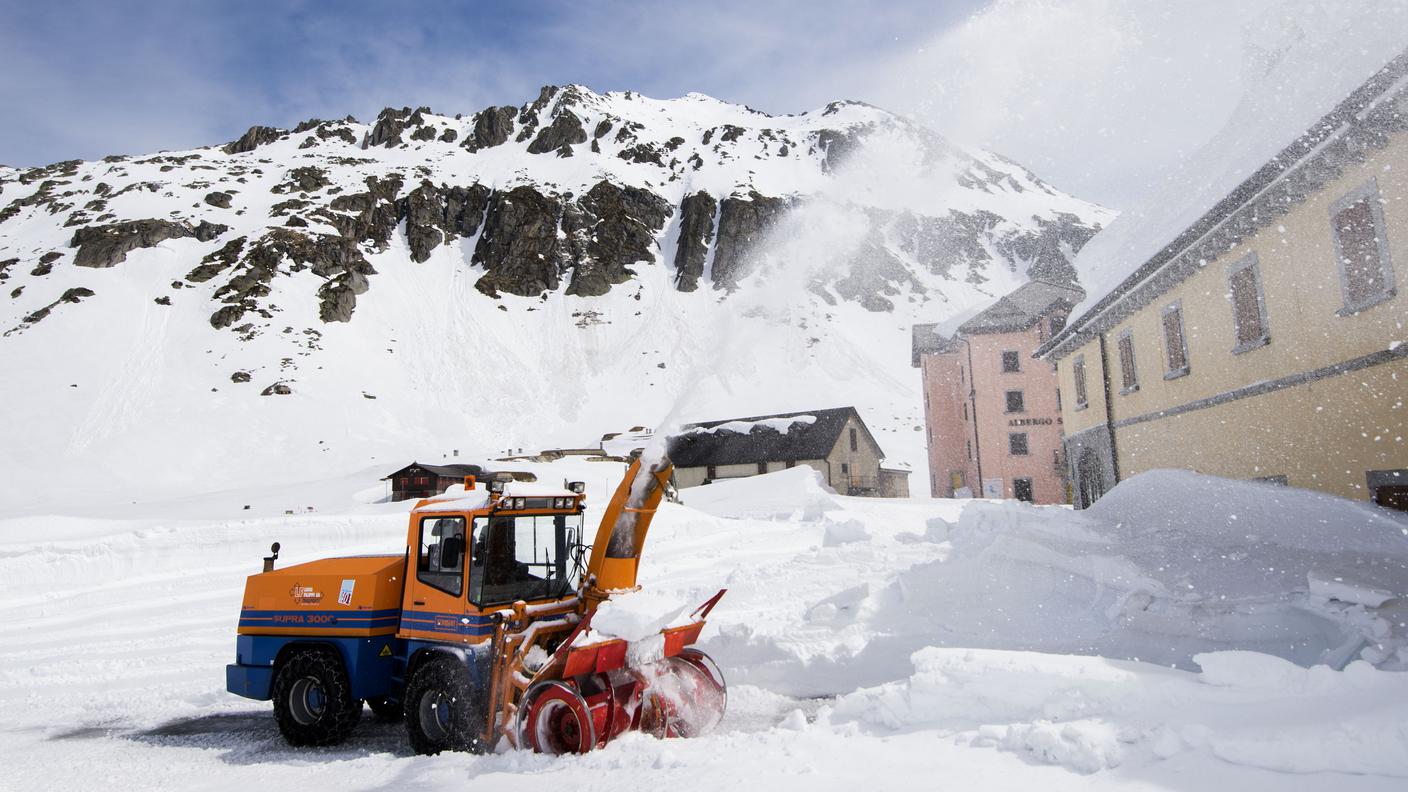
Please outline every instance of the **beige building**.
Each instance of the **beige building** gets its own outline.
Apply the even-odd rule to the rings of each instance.
[[[680,488],[698,486],[724,479],[739,478],[808,465],[821,473],[829,485],[840,494],[888,497],[908,497],[907,470],[881,467],[884,453],[854,407],[849,407],[704,422],[687,425],[669,443],[669,454],[675,465],[675,484]]]
[[[1077,506],[1086,506],[1123,478],[1155,468],[1185,468],[1223,477],[1265,480],[1408,510],[1408,299],[1401,294],[1408,247],[1408,54],[1379,70],[1348,97],[1335,97],[1320,111],[1328,114],[1310,126],[1287,131],[1288,145],[1230,190],[1183,216],[1197,219],[1159,237],[1156,223],[1133,224],[1150,256],[1119,261],[1111,251],[1141,249],[1135,236],[1114,247],[1095,241],[1083,250],[1128,273],[1078,308],[1074,319],[1036,352],[1057,364],[1067,451]]]

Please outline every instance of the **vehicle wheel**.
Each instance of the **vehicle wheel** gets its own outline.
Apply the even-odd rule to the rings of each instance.
[[[378,720],[386,722],[397,722],[403,719],[403,708],[401,702],[393,702],[383,697],[366,699],[366,703]]]
[[[362,701],[352,698],[349,678],[340,659],[334,652],[324,649],[304,649],[293,652],[276,671],[272,685],[272,695],[276,721],[285,740],[292,746],[331,745],[343,742],[352,732],[361,716]]]
[[[467,671],[462,661],[449,655],[429,660],[418,667],[406,688],[403,711],[412,748],[419,754],[437,754],[443,751],[466,751],[478,753],[486,750],[480,735],[485,723],[482,703],[470,684]]]
[[[524,743],[535,752],[557,755],[568,753],[585,753],[595,748],[597,737],[591,711],[580,693],[574,688],[560,681],[546,681],[538,684],[524,695],[522,706],[526,707],[520,729]]]

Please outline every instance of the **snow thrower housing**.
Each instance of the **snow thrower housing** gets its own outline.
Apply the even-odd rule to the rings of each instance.
[[[668,459],[647,467],[633,461],[608,506],[591,546],[583,545],[584,486],[578,481],[560,488],[494,479],[484,488],[471,477],[448,493],[418,502],[410,513],[405,553],[396,555],[332,558],[273,570],[270,557],[263,572],[248,577],[238,628],[237,662],[227,666],[227,690],[255,700],[271,700],[281,733],[292,745],[329,745],[346,740],[360,718],[364,701],[382,719],[405,719],[411,744],[418,753],[486,749],[499,742],[546,753],[587,752],[632,729],[663,737],[694,736],[715,726],[726,706],[726,684],[715,662],[692,646],[722,591],[634,652],[628,641],[591,631],[592,616],[612,594],[633,590],[642,546],[672,469]]]

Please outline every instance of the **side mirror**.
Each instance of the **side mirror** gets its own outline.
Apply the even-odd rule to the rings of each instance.
[[[274,567],[274,563],[278,557],[280,549],[280,542],[274,542],[271,546],[271,555],[263,559],[263,572],[267,573],[273,571]]]
[[[460,566],[465,547],[463,536],[451,536],[442,540],[440,550],[440,565],[442,569],[452,569]]]

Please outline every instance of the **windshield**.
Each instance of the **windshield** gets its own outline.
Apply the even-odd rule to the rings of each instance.
[[[576,588],[579,568],[576,557],[582,534],[583,518],[581,514],[478,517],[473,520],[470,557],[469,599],[481,606],[561,597]]]

